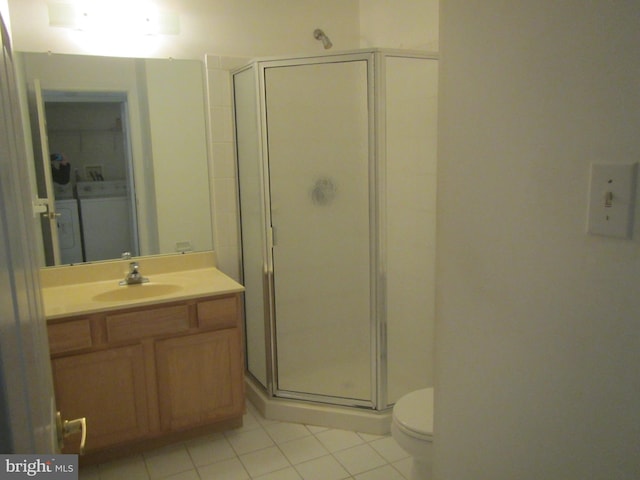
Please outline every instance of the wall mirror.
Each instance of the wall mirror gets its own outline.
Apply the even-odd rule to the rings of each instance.
[[[26,86],[34,156],[34,182],[42,223],[43,262],[46,266],[119,258],[124,251],[136,255],[161,254],[212,249],[212,223],[206,117],[206,106],[204,64],[194,60],[142,59],[32,53],[22,52],[19,56],[23,81]],[[64,162],[50,160],[53,154],[63,154]],[[69,176],[59,180],[61,170]]]

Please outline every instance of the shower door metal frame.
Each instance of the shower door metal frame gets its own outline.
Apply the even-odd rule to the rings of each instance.
[[[258,168],[262,201],[260,206],[262,221],[262,277],[263,313],[265,349],[267,360],[272,359],[274,354],[272,347],[270,322],[274,314],[273,307],[273,269],[268,264],[269,252],[272,247],[273,239],[269,225],[269,214],[268,210],[269,200],[268,191],[265,187],[267,180],[265,169],[266,163],[264,157],[264,128],[262,124],[264,95],[261,86],[258,62],[253,62],[232,72],[233,77],[248,71],[252,72],[257,103],[258,114],[256,119],[257,127],[259,133],[257,141],[260,158]],[[274,387],[273,383],[274,375],[271,361],[266,361],[265,384],[249,369],[248,352],[245,352],[246,358],[246,373],[252,377],[257,383],[263,386],[270,397],[274,396]],[[242,213],[241,184],[237,139],[238,132],[234,129],[234,147],[238,171],[238,204]],[[244,277],[244,255],[241,255],[241,276]],[[236,112],[235,106],[232,110],[233,120],[233,125],[237,125]],[[240,239],[242,250],[243,227],[240,219]],[[235,84],[232,80],[233,97],[235,97]],[[246,327],[245,337],[248,333]]]
[[[249,69],[253,70],[256,104],[257,149],[260,175],[261,223],[263,241],[261,248],[263,257],[262,274],[264,318],[264,339],[267,358],[264,372],[266,384],[257,379],[258,372],[249,374],[265,387],[269,397],[281,397],[373,409],[381,411],[390,409],[388,392],[387,323],[387,268],[386,209],[387,195],[386,188],[387,150],[386,59],[392,57],[416,58],[438,60],[437,54],[417,51],[382,49],[366,49],[328,55],[322,54],[290,58],[285,57],[257,60],[233,72],[234,76]],[[277,387],[277,349],[275,333],[275,298],[273,252],[273,232],[271,226],[268,156],[265,79],[265,69],[276,66],[289,66],[352,61],[365,60],[367,64],[367,73],[369,172],[370,283],[371,384],[371,402],[341,401],[338,397],[317,395],[301,395],[294,393],[279,391]]]
[[[266,323],[267,352],[269,356],[267,364],[268,396],[371,409],[386,408],[386,404],[381,402],[386,396],[381,390],[384,384],[381,377],[385,375],[387,369],[381,368],[381,360],[385,355],[382,323],[384,309],[380,306],[379,284],[379,265],[380,261],[379,236],[378,171],[380,167],[376,164],[377,148],[375,131],[377,106],[375,82],[376,77],[375,56],[372,51],[261,61],[257,64],[260,125],[260,143],[262,162],[260,169],[262,173],[265,205],[270,206],[270,197],[269,158],[266,101],[266,86],[265,77],[267,68],[365,61],[367,73],[368,147],[369,228],[370,268],[369,302],[370,306],[370,333],[371,389],[369,399],[365,401],[356,399],[280,390],[277,386],[278,371],[277,358],[275,299],[273,254],[274,240],[270,207],[263,208],[265,219],[265,237],[267,241],[265,268],[265,293],[267,316]]]

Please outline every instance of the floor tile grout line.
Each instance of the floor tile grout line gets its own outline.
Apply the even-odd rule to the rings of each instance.
[[[321,440],[317,438],[317,434],[313,433],[308,429],[306,424],[301,424],[293,422],[280,422],[295,424],[304,426],[310,434],[300,438],[305,438],[310,436],[316,438],[327,452],[325,456],[330,456],[349,473],[350,478],[356,478],[348,471],[347,466],[334,454],[362,445],[369,445],[379,457],[383,460],[383,464],[376,467],[358,472],[358,475],[369,472],[387,465],[396,471],[401,474],[392,464],[392,463],[377,452],[370,444],[370,443],[386,436],[381,436],[371,440],[364,439],[359,433],[354,431],[362,441],[363,443],[355,445],[351,445],[347,447],[332,451],[328,450]],[[255,478],[250,473],[247,466],[242,457],[254,453],[271,448],[276,447],[283,456],[287,462],[289,466],[270,472],[266,472],[263,474],[271,473],[291,467],[301,476],[300,472],[295,466],[321,457],[317,457],[294,465],[282,449],[281,444],[297,440],[298,439],[291,439],[287,441],[277,441],[262,424],[260,427],[270,438],[273,444],[268,446],[240,454],[233,446],[232,442],[229,442],[236,456],[251,479]],[[258,428],[247,431],[250,432]],[[324,432],[332,429],[323,430]],[[341,429],[333,429],[334,430],[343,430]]]
[[[304,426],[309,432],[309,436],[315,437],[327,451],[327,454],[322,456],[330,456],[349,473],[349,479],[355,479],[354,475],[358,475],[373,471],[384,466],[389,466],[402,475],[400,471],[397,470],[390,461],[381,455],[378,451],[371,447],[370,443],[386,436],[375,436],[378,437],[371,440],[364,439],[360,434],[361,432],[354,431],[362,441],[363,443],[355,445],[351,445],[347,447],[332,451],[328,450],[321,440],[317,438],[317,434],[315,434],[308,429],[306,424],[299,424]],[[383,464],[372,468],[364,470],[355,474],[351,474],[344,462],[339,459],[335,454],[341,452],[354,448],[363,445],[367,445],[382,459]],[[301,475],[300,471],[295,466],[306,462],[301,462],[298,464],[293,464],[282,449],[280,448],[280,444],[288,442],[279,442],[269,434],[268,430],[265,429],[266,433],[271,437],[275,445],[282,454],[292,468],[300,475]],[[312,461],[316,459],[309,459],[308,462]],[[288,441],[293,441],[297,439],[292,439]],[[295,422],[286,422],[290,424]],[[342,429],[333,429],[337,431]],[[275,473],[273,472],[266,472],[269,473]]]
[[[253,479],[246,464],[243,460],[243,455],[248,455],[275,446],[287,462],[287,466],[270,472],[265,472],[258,476],[270,474],[280,470],[292,468],[298,475],[302,475],[296,466],[307,462],[293,463],[282,448],[282,445],[291,442],[305,438],[312,437],[325,449],[326,454],[307,460],[311,461],[325,456],[329,456],[349,473],[349,479],[355,479],[355,476],[388,466],[403,476],[402,472],[388,459],[379,451],[371,445],[375,441],[390,437],[386,435],[371,435],[360,432],[328,427],[315,432],[312,428],[317,426],[295,422],[261,420],[259,413],[247,408],[246,415],[251,415],[252,427],[242,433],[249,433],[260,429],[273,444],[258,449],[241,453],[229,438],[231,433],[236,431],[220,432],[221,436],[229,446],[234,456],[226,459],[220,459],[205,465],[198,466],[193,453],[190,449],[187,441],[179,442],[180,446],[185,450],[192,468],[170,474],[175,475],[189,471],[194,471],[201,480],[200,468],[227,460],[236,459],[242,467],[246,475]],[[382,459],[384,463],[376,467],[353,474],[347,471],[347,466],[335,455],[341,452],[360,445],[368,445]],[[351,432],[357,435],[361,443],[340,448],[332,451],[317,436],[331,430]],[[268,427],[280,424],[302,425],[307,433],[303,436],[290,438],[285,440],[278,440]],[[150,480],[160,480],[168,477],[152,477],[146,452],[139,455],[143,463],[146,476]],[[97,465],[98,477],[102,479],[102,469]],[[399,458],[396,462],[403,460]]]
[[[371,447],[377,455],[381,458],[384,463],[376,467],[358,472],[357,475],[369,472],[388,465],[400,474],[402,474],[393,465],[389,460],[385,458],[369,444],[386,436],[377,436],[373,440],[368,440],[362,437],[359,432],[354,431],[362,441],[363,443],[346,447],[332,451],[328,450],[321,440],[317,438],[317,435],[309,430],[306,424],[300,424],[293,422],[281,422],[301,425],[308,429],[306,430],[310,433],[304,437],[298,438],[314,437],[325,448],[327,453],[321,456],[330,456],[349,473],[349,479],[355,478],[349,471],[346,466],[335,454],[341,452],[363,445],[367,445]],[[250,475],[246,466],[242,459],[242,456],[275,447],[277,447],[290,466],[270,472],[265,472],[265,474],[272,473],[291,467],[300,475],[300,471],[295,466],[309,462],[321,457],[317,457],[297,464],[293,464],[281,447],[282,444],[298,440],[296,439],[291,439],[287,441],[277,441],[262,424],[261,427],[275,444],[242,454],[237,454],[238,458]],[[330,428],[322,431],[333,430]],[[335,430],[343,430],[341,429],[332,429]]]
[[[288,466],[269,472],[265,472],[257,476],[252,476],[242,459],[242,455],[245,455],[263,450],[269,448],[273,448],[273,446],[266,447],[243,454],[239,454],[234,450],[235,457],[241,464],[246,474],[252,480],[264,475],[270,474],[290,468],[294,469],[299,476],[301,473],[296,466],[316,459],[310,459],[305,462],[300,462],[300,464],[293,464],[280,448],[278,443],[273,443],[287,460]],[[382,465],[353,474],[349,473],[348,479],[355,479],[355,475],[360,475],[370,472],[388,465],[395,471],[402,476],[402,472],[398,470],[392,462],[382,457],[385,463]],[[185,444],[193,468],[178,472],[175,472],[170,475],[175,475],[193,470],[200,480],[202,479],[199,468],[195,463],[191,454]],[[346,465],[339,460],[334,454],[346,450],[351,447],[333,452],[327,452],[327,454],[321,456],[330,456],[348,472]],[[152,477],[145,457],[142,455],[145,468],[145,473],[150,480],[160,480],[168,477]],[[225,461],[231,460],[234,458],[229,458],[214,462],[207,465],[211,465]],[[365,441],[365,444],[371,443]]]
[[[193,470],[195,470],[196,474],[200,477],[199,471],[199,467],[196,463],[187,444],[189,443],[189,440],[184,440],[171,445],[174,446],[181,446],[185,450],[191,464],[191,468],[171,473],[170,475],[166,475],[158,477],[153,477],[150,472],[148,472],[149,480],[162,480],[178,474]],[[145,465],[148,465],[145,454],[143,452],[142,456],[145,461]],[[212,462],[210,465],[218,462]],[[235,457],[238,457],[237,453]],[[234,450],[234,454],[236,453]]]

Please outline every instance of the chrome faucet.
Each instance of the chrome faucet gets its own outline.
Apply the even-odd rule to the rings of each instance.
[[[138,262],[130,262],[129,267],[129,271],[123,280],[118,283],[121,285],[128,285],[139,284],[149,282],[149,278],[143,277],[139,271],[139,266]]]

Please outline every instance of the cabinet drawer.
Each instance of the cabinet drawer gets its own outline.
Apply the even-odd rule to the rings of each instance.
[[[200,328],[213,328],[218,329],[236,327],[238,320],[237,296],[231,296],[200,302],[197,305],[197,310],[198,324]]]
[[[92,345],[90,326],[88,319],[84,319],[49,325],[47,327],[50,349],[51,354],[66,352],[91,347]]]
[[[106,323],[107,337],[109,342],[114,342],[134,339],[158,335],[182,332],[189,329],[189,318],[188,307],[185,305],[178,305],[140,311],[106,316]]]

